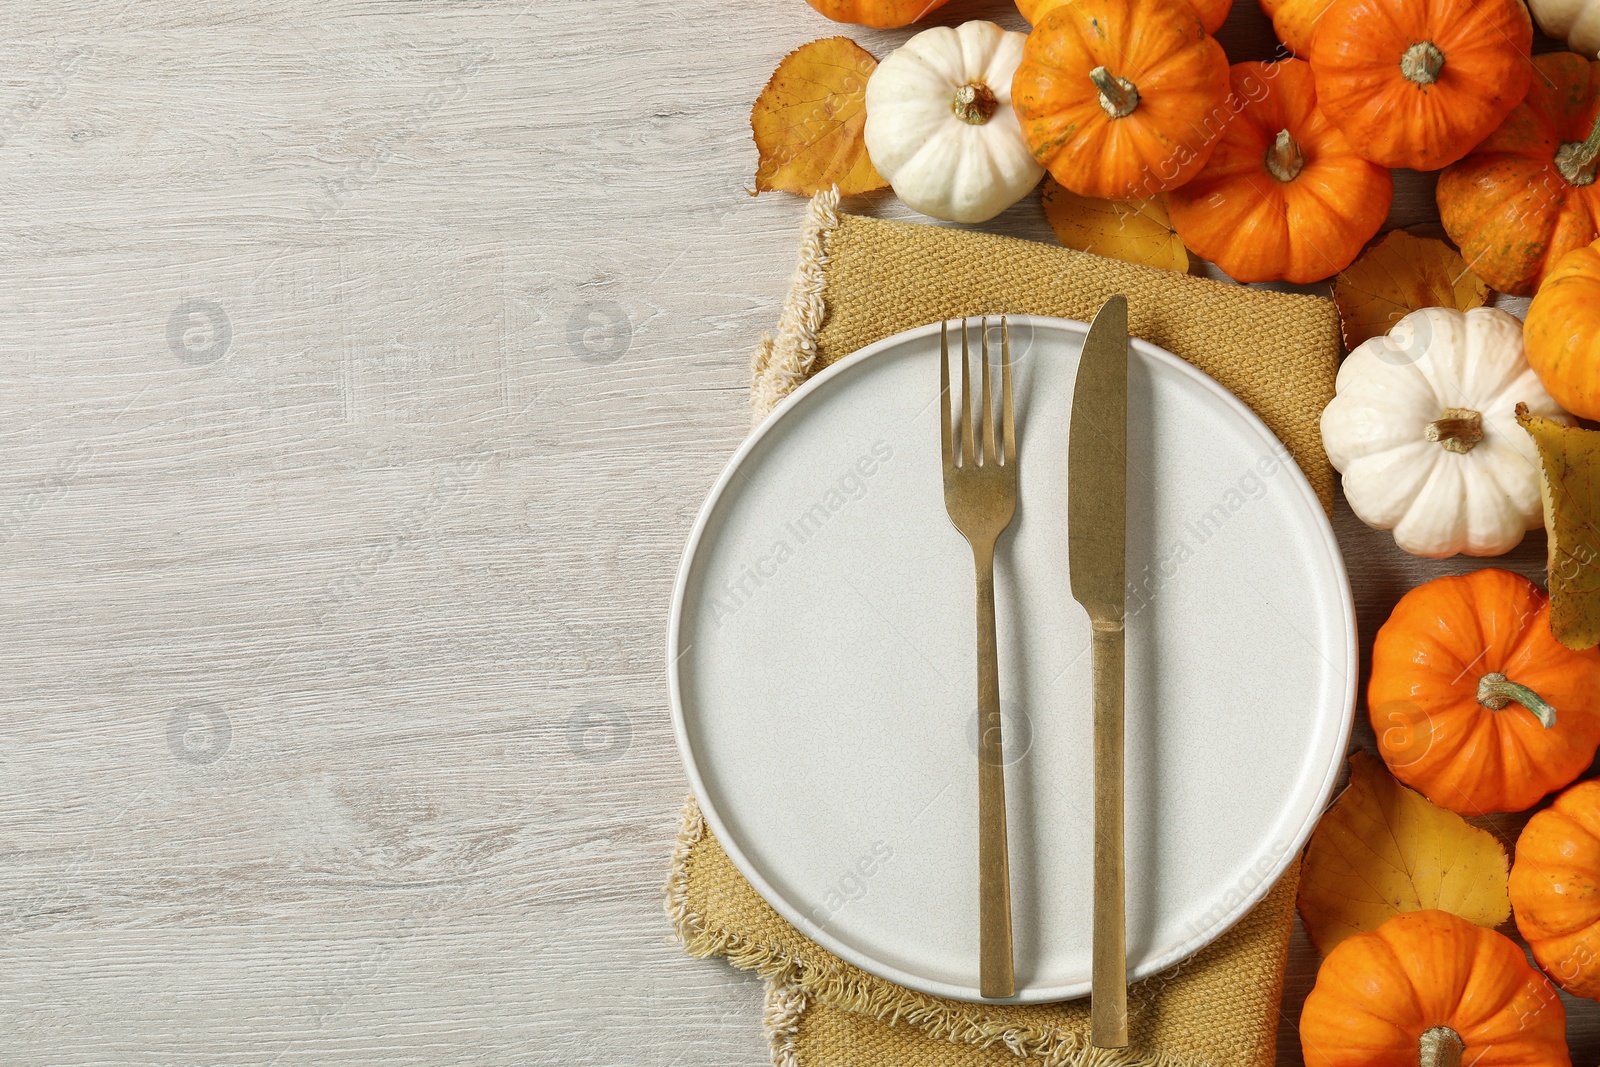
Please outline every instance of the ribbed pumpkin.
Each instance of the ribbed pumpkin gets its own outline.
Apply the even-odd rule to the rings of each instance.
[[[1189,183],[1167,194],[1167,204],[1174,227],[1186,247],[1217,264],[1233,278],[1247,283],[1280,279],[1303,284],[1327,278],[1348,266],[1385,220],[1394,188],[1389,170],[1364,160],[1318,110],[1312,73],[1306,61],[1288,60],[1277,63],[1239,63],[1231,67],[1232,109],[1238,110],[1205,167]]]
[[[1233,0],[1191,0],[1191,4],[1207,32],[1214,34],[1224,23],[1231,9]],[[1048,11],[1074,0],[1016,0],[1016,5],[1023,16],[1030,24],[1036,24]]]
[[[1600,420],[1600,242],[1575,249],[1563,256],[1545,278],[1526,314],[1525,343],[1529,363],[1552,396],[1568,411],[1590,420]]]
[[[1369,712],[1381,755],[1396,777],[1439,805],[1464,815],[1523,810],[1575,779],[1591,764],[1600,741],[1600,650],[1574,651],[1557,642],[1550,629],[1548,596],[1533,581],[1508,571],[1490,568],[1467,575],[1438,578],[1406,593],[1376,636],[1368,695]]]
[[[1600,184],[1595,184],[1596,155],[1600,150],[1600,65],[1573,53],[1553,53],[1535,57],[1536,76],[1524,102],[1476,149],[1441,173],[1436,193],[1441,222],[1474,271],[1496,290],[1517,295],[1532,295],[1545,275],[1564,254],[1600,238]]]
[[[1334,0],[1320,19],[1309,49],[1321,109],[1367,159],[1385,166],[1431,171],[1458,160],[1498,126],[1527,93],[1534,71],[1527,58],[1532,42],[1532,21],[1522,0]]]
[[[1454,1067],[1461,1063],[1491,1067],[1570,1067],[1563,1005],[1549,981],[1526,962],[1521,949],[1507,937],[1443,911],[1431,910],[1396,914],[1373,931],[1348,937],[1329,953],[1304,1004],[1299,1029],[1306,1067]]]
[[[1590,780],[1571,787],[1554,800],[1552,806],[1532,816],[1518,838],[1508,889],[1518,930],[1527,941],[1538,963],[1562,988],[1575,995],[1600,1000],[1600,781]]]
[[[1276,34],[1281,42],[1288,47],[1298,56],[1304,58],[1308,53],[1314,31],[1323,14],[1334,0],[1260,0],[1260,8],[1271,20]]]
[[[1029,35],[1012,86],[1012,103],[1031,151],[1062,186],[1081,196],[1117,200],[1143,200],[1183,184],[1205,164],[1228,120],[1228,60],[1189,5],[1165,0],[1075,0],[1047,12]]]
[[[812,7],[829,18],[836,21],[880,28],[894,28],[910,25],[944,4],[949,0],[806,0]]]

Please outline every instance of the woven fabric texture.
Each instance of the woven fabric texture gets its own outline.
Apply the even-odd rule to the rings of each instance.
[[[776,1067],[847,1067],[902,1064],[923,1067],[985,1067],[1028,1057],[1046,1065],[1168,1067],[1268,1067],[1273,1063],[1279,1004],[1298,881],[1298,861],[1246,917],[1207,947],[1175,967],[1129,987],[1130,1047],[1123,1051],[1090,1048],[1088,999],[1041,1005],[975,1004],[933,997],[901,987],[848,964],[804,937],[755,892],[717,843],[692,797],[686,802],[669,880],[667,910],[685,950],[696,957],[724,956],[735,966],[757,972],[770,983],[765,1021]]]
[[[837,212],[837,199],[822,193],[812,202],[802,234],[800,263],[775,337],[763,339],[755,360],[751,402],[758,421],[809,375],[868,344],[918,325],[968,316],[1029,313],[1088,321],[1110,295],[1128,296],[1128,332],[1168,350],[1208,374],[1252,409],[1288,448],[1326,508],[1332,509],[1334,472],[1320,444],[1320,417],[1333,392],[1340,348],[1338,314],[1331,301],[1311,296],[1264,291],[1104,258],[1061,247],[952,228],[871,219]]]
[[[950,228],[876,220],[839,213],[837,195],[820,193],[811,203],[801,237],[799,266],[775,334],[762,339],[753,360],[752,409],[757,422],[814,372],[874,341],[931,321],[965,316],[1031,313],[1089,320],[1106,297],[1120,293],[1129,297],[1129,331],[1193,363],[1246,402],[1282,440],[1330,510],[1334,475],[1320,444],[1319,415],[1333,393],[1339,350],[1337,311],[1319,298],[1253,290],[1029,242]],[[1130,988],[1130,1048],[1111,1052],[1088,1046],[1088,1000],[1042,1005],[969,1004],[920,994],[865,973],[806,939],[758,896],[717,843],[692,798],[685,805],[668,885],[667,911],[686,950],[695,956],[721,956],[768,979],[766,1025],[776,1067],[845,1067],[898,1064],[940,1067],[989,1067],[1028,1058],[1049,1065],[1167,1067],[1268,1067],[1272,1062],[1299,862],[1238,925],[1181,965]]]

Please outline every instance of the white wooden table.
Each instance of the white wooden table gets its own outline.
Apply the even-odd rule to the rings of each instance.
[[[762,1064],[759,982],[716,961],[689,961],[669,942],[659,899],[684,781],[670,736],[661,659],[669,586],[693,512],[746,427],[747,354],[783,299],[803,202],[781,194],[752,198],[748,106],[783,53],[809,39],[844,31],[880,55],[908,35],[838,28],[797,0],[687,4],[606,0],[63,0],[6,7],[0,44],[0,702],[0,1064]],[[1340,513],[1367,635],[1415,581],[1475,563],[1421,564]],[[1235,60],[1270,54],[1264,21],[1241,9],[1224,34]],[[1299,1061],[1291,1020],[1316,963],[1297,941],[1282,1060]],[[1021,25],[1005,0],[954,0],[939,21],[986,17]],[[1035,197],[989,228],[1049,240]],[[1574,1020],[1577,1061],[1600,1057],[1600,1013],[1592,1004]],[[1427,218],[1426,184],[1402,197],[1397,222]],[[910,218],[886,195],[852,209]],[[1511,558],[1537,574],[1540,542]]]

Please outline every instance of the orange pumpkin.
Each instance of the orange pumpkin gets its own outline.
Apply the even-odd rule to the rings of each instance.
[[[1590,765],[1600,741],[1600,650],[1574,651],[1559,643],[1551,633],[1549,598],[1533,581],[1505,570],[1487,568],[1468,575],[1438,578],[1405,595],[1376,636],[1368,695],[1369,714],[1383,758],[1397,778],[1441,806],[1464,815],[1523,810],[1572,781]]]
[[[1081,196],[1119,200],[1143,200],[1183,184],[1206,163],[1228,118],[1228,60],[1189,6],[1165,0],[1075,0],[1047,12],[1029,35],[1012,86],[1012,102],[1030,149],[1062,186]]]
[[[1534,71],[1527,57],[1532,43],[1532,20],[1522,0],[1335,0],[1322,15],[1308,52],[1316,79],[1319,107],[1367,159],[1385,166],[1433,171],[1461,158],[1500,124],[1527,93]]]
[[[917,21],[949,0],[806,0],[812,7],[832,20],[878,28],[893,28],[905,26]]]
[[[1242,63],[1232,66],[1230,108],[1237,111],[1207,164],[1193,180],[1166,196],[1170,217],[1183,244],[1240,281],[1255,282],[1282,279],[1302,284],[1327,278],[1348,266],[1385,220],[1394,189],[1390,171],[1360,157],[1318,110],[1310,65],[1298,59],[1278,63]]]
[[[1523,103],[1476,149],[1440,174],[1436,196],[1442,224],[1475,272],[1496,290],[1517,295],[1532,295],[1545,275],[1563,255],[1600,237],[1600,185],[1594,182],[1600,142],[1600,66],[1572,53],[1554,53],[1534,57],[1537,76]]]
[[[1570,1067],[1563,1006],[1550,981],[1528,964],[1520,948],[1507,937],[1443,911],[1431,910],[1398,914],[1373,931],[1348,937],[1329,953],[1304,1004],[1299,1029],[1306,1067],[1453,1067],[1461,1063],[1501,1067]]]
[[[1224,23],[1230,11],[1233,0],[1190,0],[1191,5],[1200,19],[1207,32],[1214,34]],[[1023,16],[1030,24],[1036,24],[1047,12],[1073,0],[1016,0],[1016,5]]]
[[[1600,241],[1570,251],[1558,261],[1542,282],[1527,312],[1524,335],[1527,358],[1543,384],[1562,407],[1584,418],[1600,421]]]
[[[1271,20],[1278,39],[1297,55],[1303,57],[1307,55],[1315,28],[1332,0],[1259,0],[1261,9]]]
[[[1600,781],[1592,780],[1575,785],[1558,796],[1551,807],[1533,815],[1518,838],[1508,888],[1518,930],[1528,942],[1538,964],[1563,988],[1574,995],[1600,1000]]]

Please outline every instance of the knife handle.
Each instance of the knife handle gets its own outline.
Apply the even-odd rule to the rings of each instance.
[[[1101,1048],[1122,1048],[1128,1045],[1124,859],[1124,631],[1120,621],[1110,625],[1096,624],[1093,633],[1094,860],[1091,1024],[1091,1045]]]

